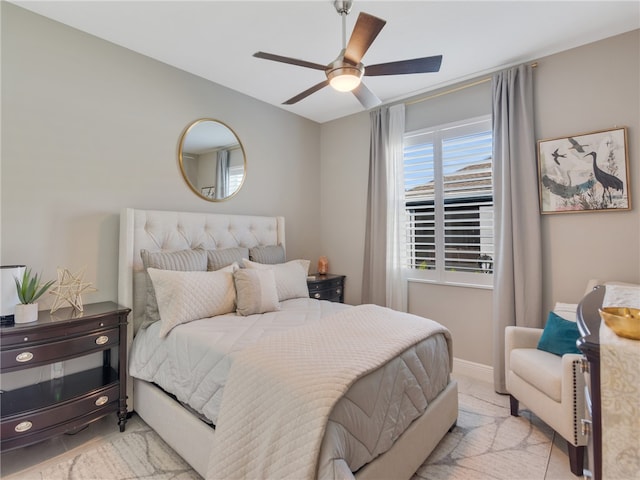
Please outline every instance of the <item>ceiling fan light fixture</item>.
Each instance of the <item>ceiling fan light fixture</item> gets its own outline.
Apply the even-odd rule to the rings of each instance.
[[[360,85],[363,73],[363,69],[355,66],[341,66],[343,67],[336,68],[328,72],[327,75],[330,85],[336,90],[342,92],[348,92],[353,90]]]

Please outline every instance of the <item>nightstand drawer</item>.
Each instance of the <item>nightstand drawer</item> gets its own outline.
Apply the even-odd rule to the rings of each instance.
[[[109,329],[91,334],[65,340],[43,344],[35,345],[20,345],[19,348],[13,348],[2,351],[0,360],[2,364],[2,371],[8,371],[59,361],[93,351],[100,351],[112,345],[117,345],[119,340],[119,328]]]
[[[315,274],[308,277],[307,284],[310,298],[321,300],[327,300],[335,302],[344,302],[344,284],[345,276],[341,275],[323,274],[325,275]]]
[[[101,389],[79,400],[72,400],[55,404],[49,408],[26,412],[2,419],[0,434],[3,443],[12,441],[18,438],[27,437],[31,435],[36,435],[47,429],[85,415],[103,410],[116,412],[118,408],[120,389],[119,385],[115,384],[109,387]]]

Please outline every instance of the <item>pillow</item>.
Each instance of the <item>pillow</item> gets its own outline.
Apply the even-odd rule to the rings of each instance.
[[[576,315],[578,304],[574,304],[564,303],[557,302],[553,308],[553,312],[564,319],[571,321],[576,321]]]
[[[278,295],[274,272],[270,269],[242,269],[234,272],[234,278],[237,295],[237,307],[236,312],[243,316],[274,311],[279,309]]]
[[[218,270],[236,262],[240,265],[242,264],[242,259],[248,257],[249,253],[249,249],[245,247],[231,247],[233,248],[228,248],[216,250],[207,250],[207,270],[212,271]]]
[[[242,259],[246,269],[272,269],[274,273],[279,302],[289,299],[309,297],[308,286],[306,281],[310,263],[310,260],[294,260],[284,263],[272,265],[267,265],[250,261],[246,259]]]
[[[154,286],[161,321],[161,325],[159,334],[161,338],[166,336],[173,328],[183,323],[232,312],[235,310],[235,291],[233,279],[233,266],[225,269],[213,272],[202,271],[174,271],[151,268],[147,270]]]
[[[283,245],[271,245],[269,246],[257,246],[249,249],[249,259],[255,262],[265,264],[280,264],[285,262],[285,253]]]
[[[185,250],[169,252],[152,252],[142,249],[140,253],[145,271],[149,268],[177,271],[206,271],[207,267],[207,256],[205,251],[201,249]],[[145,320],[140,328],[145,328],[156,321],[160,320],[157,303],[156,296],[152,282],[147,273],[147,300],[145,310]]]
[[[576,342],[580,336],[576,321],[575,322],[564,319],[553,312],[550,312],[541,337],[537,346],[538,349],[557,355],[561,356],[568,353],[581,353],[577,347]]]

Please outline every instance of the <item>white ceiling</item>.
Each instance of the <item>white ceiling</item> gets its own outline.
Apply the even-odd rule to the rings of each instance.
[[[253,53],[262,51],[323,64],[333,61],[342,47],[341,19],[330,0],[280,1],[38,1],[11,0],[14,4],[109,41],[320,123],[361,111],[362,107],[351,93],[338,93],[328,86],[292,106],[283,106],[282,102],[326,78],[321,71],[254,58]],[[420,93],[635,29],[640,28],[640,4],[639,0],[618,2],[610,1],[356,1],[347,20],[347,38],[360,10],[384,19],[388,22],[363,59],[364,65],[442,54],[444,58],[440,72],[434,73],[365,78],[366,85],[385,103]]]

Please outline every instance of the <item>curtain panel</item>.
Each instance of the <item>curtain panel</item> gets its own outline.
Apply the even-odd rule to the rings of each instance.
[[[372,303],[406,312],[406,282],[403,272],[403,263],[405,244],[404,174],[403,151],[403,139],[405,123],[405,110],[404,103],[390,107],[382,107],[370,113],[371,126],[370,145],[369,180],[363,275],[362,298],[363,303]]]
[[[493,103],[493,161],[495,222],[494,226],[495,244],[494,290],[493,295],[493,347],[494,387],[497,392],[506,393],[504,333],[506,326],[512,325],[532,327],[541,327],[543,319],[541,313],[542,292],[541,239],[537,181],[536,146],[534,130],[533,91],[533,74],[531,66],[522,65],[495,74],[492,79]]]

